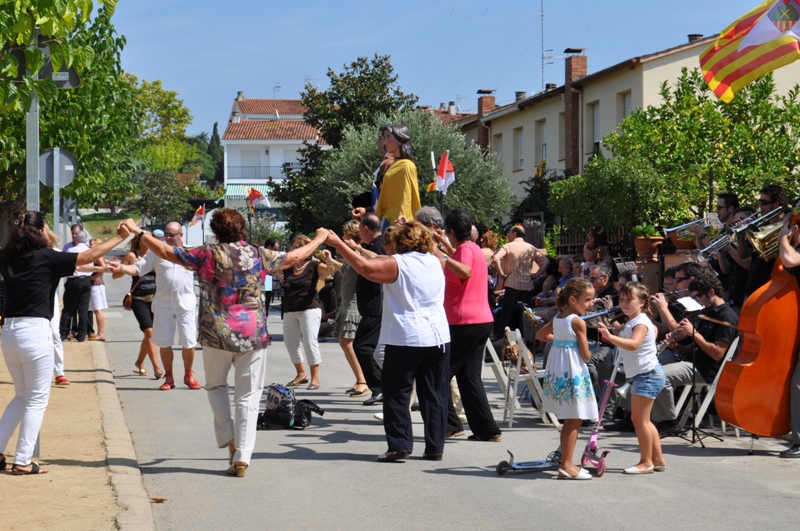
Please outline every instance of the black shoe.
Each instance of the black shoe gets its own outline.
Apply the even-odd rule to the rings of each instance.
[[[441,454],[423,454],[422,458],[428,460],[433,461],[442,461],[443,455]]]
[[[383,402],[383,396],[382,392],[377,394],[373,394],[370,398],[363,402],[363,405],[368,406]]]
[[[415,412],[420,411],[420,407],[419,402],[416,402],[410,406],[410,411]]]
[[[779,458],[800,458],[800,444],[795,444],[790,448],[779,453]]]
[[[376,457],[379,462],[395,462],[405,460],[409,458],[409,451],[400,451],[390,452],[388,451]]]
[[[678,420],[672,421],[663,421],[656,424],[656,428],[659,434],[660,438],[668,437],[673,436],[680,434],[682,430],[678,425]]]

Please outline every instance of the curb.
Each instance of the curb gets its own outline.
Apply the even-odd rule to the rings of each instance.
[[[155,531],[155,524],[150,500],[144,488],[141,474],[127,424],[125,420],[105,348],[101,342],[92,342],[93,361],[96,373],[97,388],[107,455],[107,462],[110,475],[110,481],[115,494],[117,504],[122,510],[116,517],[117,526],[122,531]]]

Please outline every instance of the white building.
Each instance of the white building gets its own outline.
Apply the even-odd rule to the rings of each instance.
[[[284,168],[298,169],[300,165],[298,152],[303,146],[303,141],[315,142],[321,140],[317,130],[303,121],[304,107],[299,99],[265,99],[245,98],[243,92],[239,92],[234,101],[228,124],[222,138],[224,149],[224,178],[226,206],[234,208],[245,206],[245,192],[247,188],[255,188],[267,196],[266,183],[270,177],[274,180],[282,180]],[[277,211],[279,206],[272,202],[273,210]]]

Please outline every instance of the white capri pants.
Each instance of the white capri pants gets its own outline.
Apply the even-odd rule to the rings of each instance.
[[[50,323],[46,318],[31,317],[7,318],[2,329],[2,347],[3,355],[14,385],[15,395],[6,408],[0,420],[0,452],[4,452],[18,425],[19,431],[14,463],[23,466],[30,464],[35,446],[49,399],[51,379],[54,364],[53,343]]]
[[[62,342],[60,336],[60,307],[58,297],[58,293],[56,292],[54,307],[54,315],[50,322],[53,340],[54,354],[54,370],[55,376],[64,376],[64,351]]]
[[[226,446],[233,438],[235,447],[234,462],[244,462],[249,464],[255,446],[257,417],[265,379],[267,350],[263,349],[241,353],[229,352],[206,346],[202,349],[207,393],[213,414],[216,440],[219,448]],[[231,417],[231,401],[228,388],[228,375],[232,365],[234,369],[234,388],[233,397],[234,415]]]
[[[317,339],[323,311],[319,308],[297,312],[286,312],[284,316],[283,329],[285,343],[293,364],[302,364],[304,360],[303,351],[305,350],[309,365],[318,365],[322,362]]]
[[[172,347],[175,336],[176,328],[178,333],[178,345],[183,348],[192,348],[196,346],[197,342],[197,328],[195,314],[193,310],[174,309],[170,307],[163,307],[152,304],[153,317],[152,341],[160,348],[167,348]]]

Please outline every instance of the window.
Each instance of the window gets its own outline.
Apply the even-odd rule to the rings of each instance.
[[[632,110],[632,99],[631,90],[626,92],[617,94],[617,123],[620,123],[631,114]]]
[[[497,134],[493,136],[493,141],[492,143],[494,152],[495,152],[500,162],[503,162],[503,143],[502,134]]]
[[[524,146],[523,127],[513,129],[513,144],[514,170],[520,170],[524,168]]]
[[[560,161],[565,159],[566,138],[566,134],[565,113],[559,113],[558,130],[558,160]]]
[[[543,161],[547,160],[547,133],[546,120],[542,120],[537,122],[536,123],[536,148],[535,159],[537,164]]]
[[[600,109],[599,102],[595,102],[587,105],[587,130],[588,134],[587,136],[591,142],[587,142],[586,149],[587,154],[595,153],[599,153],[601,140],[600,131]]]

